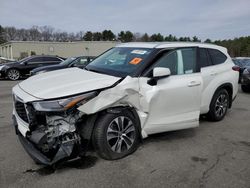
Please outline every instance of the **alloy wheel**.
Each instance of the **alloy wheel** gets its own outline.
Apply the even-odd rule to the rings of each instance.
[[[20,76],[20,74],[18,70],[12,69],[8,71],[8,78],[12,80],[18,80]]]
[[[228,106],[228,99],[226,95],[227,94],[222,93],[217,99],[215,105],[215,112],[217,117],[221,117],[224,116],[227,110]]]
[[[135,141],[136,128],[132,120],[127,117],[123,116],[119,116],[112,120],[108,127],[107,132],[107,141],[110,147],[113,152],[121,153],[129,150],[132,146]]]

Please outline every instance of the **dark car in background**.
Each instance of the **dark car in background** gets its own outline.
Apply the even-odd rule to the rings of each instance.
[[[242,91],[245,92],[250,92],[250,58],[248,57],[239,57],[237,58],[233,58],[234,63],[238,66],[240,67],[240,75],[239,80],[241,84]]]
[[[240,74],[239,78],[239,82],[241,82],[242,75],[244,70],[245,70],[245,68],[250,66],[250,58],[246,57],[235,57],[237,58],[232,58],[233,61],[235,65],[239,66],[240,67],[239,74]]]
[[[75,67],[83,68],[91,62],[95,57],[91,56],[80,56],[78,57],[72,57],[68,58],[64,61],[56,65],[45,66],[43,67],[39,67],[35,69],[34,69],[29,73],[32,75],[38,74],[51,71],[62,69],[66,68]]]
[[[250,92],[250,64],[247,68],[246,66],[242,74],[241,81],[241,87],[243,92]]]
[[[11,80],[17,80],[22,77],[25,77],[29,75],[31,70],[32,70],[35,68],[48,65],[58,64],[65,60],[62,58],[57,56],[53,56],[41,55],[39,56],[32,56],[22,59],[23,60],[7,63],[1,64],[0,67],[0,77],[5,78],[7,78]]]

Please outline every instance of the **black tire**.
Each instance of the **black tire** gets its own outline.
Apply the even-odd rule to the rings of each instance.
[[[241,85],[241,88],[243,92],[249,93],[250,91],[250,85]]]
[[[10,69],[7,71],[7,75],[8,79],[15,81],[16,80],[20,79],[20,77],[21,75],[19,70],[15,69]]]
[[[210,109],[207,115],[208,119],[212,121],[218,121],[222,120],[225,116],[227,112],[229,105],[230,100],[229,95],[226,89],[221,89],[217,91],[216,92],[214,95],[210,104]]]
[[[138,148],[139,144],[139,138],[140,138],[139,134],[140,134],[138,130],[139,124],[130,112],[123,110],[122,112],[116,113],[107,113],[103,115],[97,120],[94,131],[93,136],[93,145],[99,156],[104,159],[109,160],[114,160],[122,158],[134,152]],[[123,117],[123,130],[119,129]],[[133,125],[128,125],[131,124]]]

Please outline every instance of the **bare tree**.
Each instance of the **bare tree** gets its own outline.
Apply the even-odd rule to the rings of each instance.
[[[37,26],[32,26],[31,30],[30,28],[29,31],[30,40],[35,41],[36,41],[40,40],[41,34],[39,31],[39,27]]]
[[[54,30],[54,28],[50,26],[44,26],[40,27],[41,34],[42,36],[42,40],[45,41],[50,41],[52,39],[52,35]]]
[[[24,41],[28,41],[29,39],[29,31],[25,29],[19,29],[18,28],[17,33],[19,40]]]
[[[60,39],[58,40],[62,42],[67,42],[68,40],[68,33],[67,32],[63,32],[59,34]]]
[[[72,31],[72,33],[69,33],[68,36],[68,41],[74,41],[75,39],[75,35]]]
[[[84,31],[80,31],[76,33],[75,38],[77,40],[82,40],[84,36],[85,32]]]
[[[5,27],[5,29],[7,40],[19,40],[15,37],[17,37],[17,29],[14,27]]]

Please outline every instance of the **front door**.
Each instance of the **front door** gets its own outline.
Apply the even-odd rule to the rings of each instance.
[[[197,61],[196,48],[183,48],[162,53],[154,63],[148,72],[151,73],[154,67],[166,67],[170,69],[171,73],[169,77],[158,80],[157,84],[152,86],[148,84],[149,77],[139,77],[140,91],[140,101],[141,109],[148,115],[144,125],[142,125],[143,130],[148,134],[150,134],[167,131],[188,128],[198,126],[200,111],[201,97],[202,79],[200,73],[197,69],[196,63]]]

